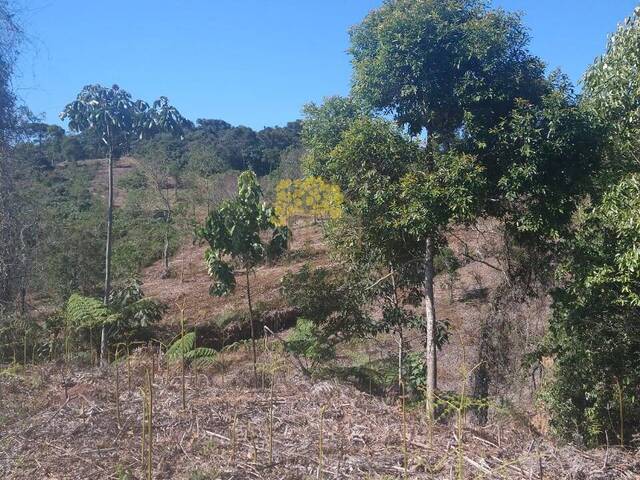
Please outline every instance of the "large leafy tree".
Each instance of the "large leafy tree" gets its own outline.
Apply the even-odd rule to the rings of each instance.
[[[109,88],[98,85],[88,85],[83,88],[74,101],[67,105],[61,115],[61,119],[68,120],[70,129],[79,132],[90,132],[100,137],[107,150],[108,177],[107,222],[105,261],[104,304],[108,305],[110,296],[111,284],[112,232],[113,216],[113,165],[115,160],[129,149],[133,141],[165,131],[181,132],[186,122],[175,108],[170,105],[166,97],[161,97],[150,106],[142,100],[133,100],[129,93],[115,85]],[[107,339],[105,326],[102,330],[100,356],[102,365],[106,362]]]
[[[411,133],[426,139],[423,158],[403,176],[393,209],[397,215],[394,226],[422,244],[427,345],[427,399],[431,410],[433,393],[436,387],[435,327],[436,323],[433,293],[433,258],[445,244],[447,227],[454,223],[471,221],[475,216],[488,214],[505,220],[510,241],[549,252],[567,229],[577,204],[590,186],[588,176],[599,163],[599,131],[591,124],[591,117],[581,109],[567,82],[559,75],[544,77],[544,63],[528,52],[528,35],[518,15],[489,7],[481,0],[389,0],[351,31],[354,71],[352,95],[371,111],[391,116]],[[506,276],[522,274],[520,268],[505,272]]]
[[[443,229],[461,213],[468,219],[474,212],[458,209],[457,203],[465,199],[464,205],[480,205],[466,195],[481,191],[482,175],[465,176],[465,169],[479,172],[475,159],[460,153],[460,147],[467,143],[486,145],[490,130],[515,107],[518,97],[537,101],[546,90],[542,63],[526,51],[528,37],[518,17],[500,10],[489,10],[483,2],[475,0],[388,0],[378,9],[370,13],[351,33],[351,51],[354,68],[353,94],[371,109],[392,116],[414,135],[426,133],[429,156],[418,170],[410,174],[402,183],[402,196],[404,215],[398,222],[423,244],[423,262],[426,327],[427,393],[428,410],[432,411],[436,379],[434,276],[433,260],[441,241]],[[430,179],[447,179],[446,183],[440,185]],[[472,178],[481,183],[475,186],[468,184]]]
[[[234,291],[236,287],[235,269],[239,268],[245,277],[245,285],[251,333],[254,379],[257,385],[257,358],[255,340],[255,324],[250,281],[251,273],[259,264],[284,252],[286,246],[288,230],[284,227],[276,227],[272,209],[261,201],[262,192],[255,173],[251,171],[245,171],[238,177],[238,190],[236,198],[223,202],[219,208],[211,212],[204,225],[197,229],[198,236],[209,244],[209,249],[204,253],[209,274],[214,281],[209,290],[212,295],[221,296]],[[261,235],[265,232],[271,232],[270,242],[263,242]]]
[[[344,208],[346,228],[337,229],[338,239],[333,240],[357,263],[374,261],[378,268],[387,271],[383,278],[388,281],[374,283],[381,298],[387,298],[382,328],[396,328],[401,336],[401,324],[414,318],[401,308],[398,296],[399,289],[421,285],[426,299],[425,324],[429,382],[434,383],[436,372],[435,354],[437,329],[433,300],[434,257],[436,249],[444,240],[442,233],[450,221],[463,221],[474,216],[484,187],[483,170],[472,156],[427,151],[388,120],[368,117],[348,99],[331,98],[323,106],[307,106],[304,137],[308,148],[307,167],[340,186],[345,198]],[[427,392],[431,405],[433,401],[433,390]],[[401,371],[402,351],[399,351],[399,363]]]

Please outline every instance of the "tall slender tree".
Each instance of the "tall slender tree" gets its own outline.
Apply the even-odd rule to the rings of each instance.
[[[174,107],[170,106],[166,97],[161,97],[150,106],[142,100],[133,100],[129,93],[115,85],[109,88],[97,84],[85,86],[74,101],[67,105],[59,117],[69,121],[69,128],[78,132],[90,132],[99,136],[107,149],[108,188],[107,205],[107,226],[105,255],[104,304],[108,305],[111,288],[111,275],[113,204],[114,187],[113,180],[113,166],[115,161],[130,148],[132,142],[163,131],[180,133],[187,122]],[[105,324],[101,332],[100,363],[104,366],[106,362],[107,336]]]
[[[276,227],[272,209],[261,201],[262,192],[255,173],[251,171],[245,171],[239,176],[237,197],[224,202],[219,208],[211,212],[204,225],[197,229],[198,236],[207,242],[210,247],[204,254],[209,274],[214,281],[210,288],[210,293],[219,297],[235,290],[236,284],[234,273],[234,262],[245,278],[246,297],[248,306],[252,346],[254,380],[257,386],[257,357],[255,341],[255,323],[250,278],[253,270],[270,256],[277,256],[285,250],[288,231],[286,227]],[[269,243],[262,241],[261,234],[266,231],[273,232]]]

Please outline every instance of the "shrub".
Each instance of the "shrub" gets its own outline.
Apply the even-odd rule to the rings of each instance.
[[[296,325],[286,341],[286,350],[291,353],[297,356],[306,359],[306,366],[307,370],[312,370],[320,363],[331,359],[335,357],[335,344],[311,321],[304,318],[299,318]]]

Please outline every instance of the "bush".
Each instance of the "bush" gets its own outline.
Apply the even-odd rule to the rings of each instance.
[[[331,359],[335,357],[335,345],[311,320],[300,318],[297,322],[296,326],[287,339],[285,349],[296,356],[306,359],[306,366],[307,370],[312,370],[320,363]]]
[[[538,353],[539,357],[551,355],[554,359],[553,379],[544,395],[552,415],[552,425],[558,434],[567,439],[581,440],[590,446],[615,439],[627,442],[640,432],[640,401],[638,396],[640,381],[640,282],[640,256],[638,248],[638,227],[640,223],[640,175],[633,175],[611,188],[596,207],[581,215],[579,228],[574,237],[568,242],[569,248],[560,272],[564,282],[554,294],[554,311],[545,345]]]

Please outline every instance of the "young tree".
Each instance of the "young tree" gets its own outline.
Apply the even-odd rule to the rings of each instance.
[[[255,174],[251,171],[244,171],[238,179],[238,193],[236,198],[226,201],[209,215],[204,225],[197,229],[197,235],[208,243],[210,248],[205,252],[205,260],[210,275],[214,281],[209,290],[212,295],[222,296],[235,290],[236,284],[233,265],[228,262],[228,258],[239,266],[244,274],[251,333],[254,378],[257,386],[257,357],[256,353],[254,315],[251,293],[250,278],[252,271],[269,257],[280,255],[285,249],[288,231],[285,227],[276,227],[272,209],[261,201],[262,192]],[[272,231],[270,243],[265,243],[260,235],[266,231]]]
[[[182,160],[185,148],[183,143],[169,136],[161,135],[137,149],[136,154],[151,191],[149,195],[145,195],[149,199],[153,216],[160,219],[162,223],[163,245],[162,259],[164,268],[162,275],[164,279],[170,275],[169,264],[169,238],[174,220],[175,211],[178,206],[178,190],[180,182],[180,172],[182,165]]]
[[[74,101],[67,105],[61,115],[61,119],[68,120],[70,129],[79,132],[91,132],[99,136],[107,149],[108,182],[107,211],[107,226],[105,260],[104,303],[106,307],[109,302],[111,283],[112,231],[113,215],[113,163],[130,148],[132,142],[143,137],[153,135],[162,131],[181,132],[186,122],[175,108],[169,105],[166,97],[162,97],[150,106],[142,100],[134,101],[129,93],[115,85],[109,88],[98,85],[88,85],[83,88]],[[106,351],[107,345],[106,326],[102,326],[100,360],[103,366],[106,362]]]

